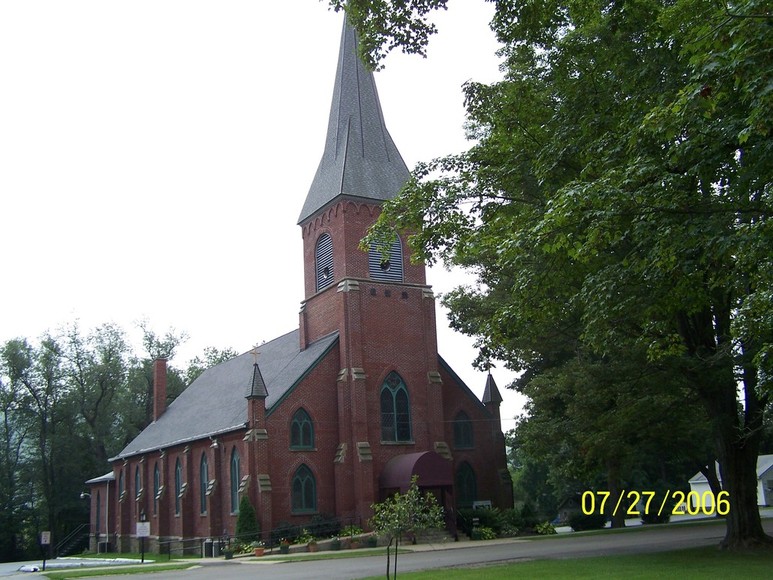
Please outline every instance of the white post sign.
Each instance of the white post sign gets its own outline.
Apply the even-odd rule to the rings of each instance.
[[[140,538],[150,537],[150,522],[136,522],[136,537]]]
[[[50,545],[51,541],[51,532],[49,531],[42,531],[40,534],[40,543],[43,545]]]

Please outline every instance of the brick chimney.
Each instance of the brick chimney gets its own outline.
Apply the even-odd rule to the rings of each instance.
[[[167,386],[167,359],[161,357],[154,360],[153,367],[153,395],[154,399],[153,410],[153,421],[156,421],[164,412],[166,408]]]

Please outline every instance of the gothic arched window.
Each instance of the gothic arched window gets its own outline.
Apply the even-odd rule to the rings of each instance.
[[[156,514],[158,513],[158,504],[160,488],[160,473],[157,461],[154,465],[153,486],[153,513]]]
[[[99,541],[100,528],[101,516],[101,496],[99,491],[97,491],[96,504],[96,514],[95,529],[95,533],[97,537],[97,541]]]
[[[181,509],[182,480],[182,467],[179,458],[176,460],[175,471],[175,514],[179,516]]]
[[[239,454],[235,446],[231,452],[230,471],[231,480],[230,495],[230,501],[231,513],[238,513],[239,509],[239,497],[240,475],[240,461]]]
[[[333,280],[333,247],[332,238],[329,234],[325,233],[318,238],[315,250],[316,291],[319,291],[331,284]]]
[[[301,465],[296,471],[292,481],[291,504],[291,508],[293,512],[307,512],[316,511],[316,484],[315,479],[310,469],[305,465]]]
[[[392,371],[386,378],[382,387],[380,395],[381,423],[381,440],[387,442],[407,442],[412,440],[411,429],[410,404],[407,389],[402,379],[396,372]]]
[[[138,501],[140,499],[142,494],[141,477],[139,466],[135,467],[135,482],[134,480],[135,488],[135,497]]]
[[[475,473],[470,464],[466,462],[462,462],[457,471],[455,480],[456,488],[455,493],[458,507],[472,507],[473,503],[477,498],[477,486]]]
[[[403,282],[403,258],[402,245],[399,236],[396,235],[389,248],[388,256],[384,256],[377,243],[371,243],[368,256],[370,278],[381,281],[390,281]]]
[[[309,415],[303,408],[297,410],[293,417],[291,424],[291,437],[290,446],[294,449],[310,449],[314,447],[314,429],[313,424]]]
[[[469,417],[464,411],[460,411],[456,416],[453,423],[454,433],[454,446],[457,448],[471,448],[474,446],[472,422]]]
[[[207,511],[207,504],[206,500],[208,483],[209,479],[208,472],[208,464],[206,454],[202,453],[200,464],[200,513],[204,515]]]

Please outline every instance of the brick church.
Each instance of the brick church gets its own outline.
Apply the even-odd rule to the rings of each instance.
[[[373,77],[356,56],[356,32],[344,24],[324,153],[298,219],[303,239],[304,296],[297,329],[205,371],[166,407],[166,360],[154,362],[154,421],[113,459],[110,473],[89,481],[91,500],[91,547],[121,551],[137,550],[137,521],[150,522],[149,548],[157,550],[159,543],[234,535],[240,500],[246,494],[256,510],[264,536],[279,525],[305,525],[315,517],[334,517],[366,528],[372,505],[397,490],[405,490],[415,474],[421,488],[432,491],[446,509],[448,528],[453,529],[453,510],[484,500],[504,509],[513,505],[500,417],[501,394],[490,374],[481,402],[437,352],[435,302],[423,265],[412,264],[404,237],[393,241],[387,260],[380,250],[363,251],[357,246],[379,214],[381,202],[395,196],[410,174],[386,128]]]

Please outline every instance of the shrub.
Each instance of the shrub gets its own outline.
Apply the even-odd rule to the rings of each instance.
[[[603,528],[606,524],[608,518],[603,514],[594,514],[586,515],[580,512],[572,514],[569,519],[569,524],[574,531],[579,531],[599,529]]]
[[[457,526],[466,534],[470,537],[474,527],[485,527],[492,529],[496,535],[500,534],[505,524],[507,523],[501,511],[497,508],[490,508],[488,509],[479,509],[475,510],[469,509],[465,509],[459,510],[459,516]],[[477,519],[477,526],[475,524],[475,519]]]
[[[651,498],[649,511],[641,510],[641,522],[644,524],[655,524],[668,523],[670,520],[670,516],[675,503],[672,497],[665,501],[664,494],[662,491],[657,491],[655,496]],[[656,491],[663,487],[661,486],[655,486]],[[658,516],[658,511],[662,512]],[[660,509],[662,505],[662,510]]]
[[[332,515],[326,514],[317,514],[312,517],[307,528],[310,531],[318,538],[339,536],[341,527],[340,521]]]
[[[246,495],[241,498],[239,506],[239,513],[236,525],[236,537],[239,542],[250,544],[249,543],[259,539],[260,531],[260,526],[258,522],[256,513],[254,508]]]
[[[539,523],[539,519],[533,505],[527,502],[522,507],[520,511],[521,527],[526,528],[533,528]]]
[[[557,533],[554,526],[550,522],[546,522],[540,523],[533,527],[536,534],[543,535],[552,535]]]
[[[355,525],[348,525],[341,529],[340,536],[353,536],[363,534],[363,529]]]
[[[475,527],[472,531],[470,536],[472,540],[489,540],[497,538],[497,535],[491,528],[483,526],[485,527]]]
[[[506,523],[503,527],[500,533],[500,537],[513,537],[517,536],[519,532],[519,528],[515,527],[508,523]]]

